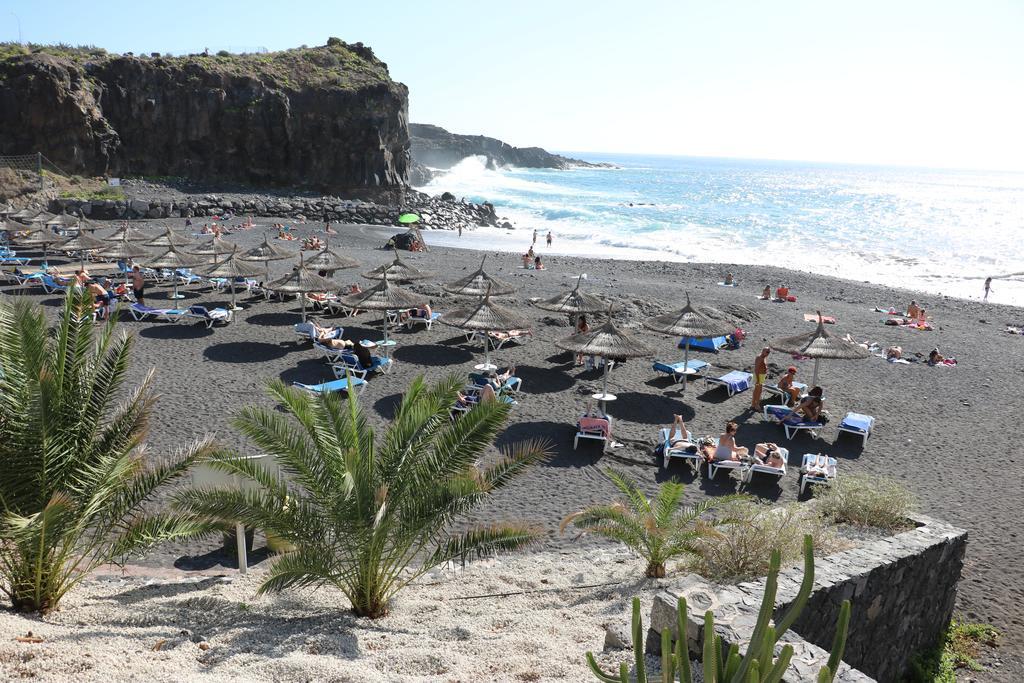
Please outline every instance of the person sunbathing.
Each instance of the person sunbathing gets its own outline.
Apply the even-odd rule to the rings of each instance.
[[[885,356],[887,360],[900,360],[902,357],[902,348],[897,345],[889,347],[886,351]]]
[[[789,396],[785,404],[792,405],[798,401],[800,396],[800,389],[794,386],[794,381],[797,370],[796,366],[790,366],[782,377],[777,381],[777,388],[785,392]]]
[[[725,282],[721,283],[729,287],[732,287],[734,283],[733,284],[732,277],[732,273],[726,273],[725,276]]]
[[[906,316],[911,319],[918,319],[922,313],[922,309],[918,306],[917,302],[912,300],[909,306],[907,307]]]
[[[784,464],[779,448],[775,443],[768,442],[755,445],[754,457],[762,464],[774,468],[781,468]]]
[[[343,329],[335,326],[331,327],[322,327],[316,321],[311,321],[313,336],[314,339],[318,341],[332,339],[336,338],[339,333]]]
[[[771,285],[765,285],[765,286],[759,299],[766,300],[771,300]]]
[[[738,430],[738,425],[734,422],[728,422],[724,433],[720,435],[718,445],[715,449],[711,458],[713,461],[739,460],[748,454],[748,448],[736,445],[735,436]]]
[[[402,311],[399,315],[399,320],[403,322],[412,318],[421,319],[430,319],[432,315],[432,310],[429,304],[425,304],[417,308]]]
[[[803,421],[817,423],[821,421],[823,406],[823,389],[819,386],[815,386],[808,393],[791,412],[786,415],[779,420],[781,422],[787,422],[791,424],[798,424]]]
[[[522,267],[525,269],[529,269],[531,264],[531,257],[526,253],[521,255],[522,261]]]
[[[776,300],[783,301],[787,301],[789,296],[789,290],[788,285],[780,285],[776,291]]]
[[[690,441],[687,435],[688,431],[685,423],[681,415],[673,415],[673,421],[669,427],[669,442],[671,448],[678,448],[690,445]]]

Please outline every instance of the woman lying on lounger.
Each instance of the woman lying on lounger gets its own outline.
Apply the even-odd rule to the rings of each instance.
[[[768,442],[757,444],[755,448],[754,455],[755,459],[767,466],[777,468],[781,468],[784,463],[780,453],[779,448],[775,443]]]
[[[688,431],[685,423],[681,415],[677,414],[673,416],[673,421],[669,427],[670,441],[670,447],[674,449],[692,445],[688,437],[687,438]]]

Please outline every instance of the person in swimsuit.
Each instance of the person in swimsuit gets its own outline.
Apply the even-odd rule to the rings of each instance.
[[[798,424],[803,421],[814,423],[820,422],[823,405],[823,388],[815,385],[791,412],[779,420],[781,422],[788,422],[791,424]]]
[[[992,277],[987,277],[984,283],[984,295],[983,300],[987,301],[989,295],[991,291]]]
[[[134,265],[131,272],[131,281],[132,287],[136,301],[141,305],[145,305],[144,297],[145,299],[145,280],[138,265]]]
[[[748,448],[736,445],[735,436],[738,430],[738,425],[734,422],[727,423],[725,432],[720,436],[718,445],[714,452],[713,459],[717,461],[732,460],[739,460],[748,454]]]
[[[786,402],[787,405],[792,405],[800,398],[800,389],[793,385],[797,368],[794,366],[790,366],[785,374],[778,380],[777,388],[787,393],[789,397]]]
[[[918,305],[916,301],[911,301],[910,305],[907,307],[906,316],[912,320],[918,319],[922,312],[922,309]]]
[[[764,347],[755,359],[754,366],[754,387],[752,393],[752,398],[751,409],[756,412],[761,411],[761,398],[764,384],[767,379],[767,358],[770,353],[770,348]]]
[[[770,467],[781,468],[784,463],[780,453],[779,448],[775,443],[768,442],[759,444],[755,447],[754,457],[763,464]]]
[[[669,427],[669,442],[671,448],[679,448],[691,445],[688,435],[688,431],[685,423],[681,415],[677,414],[673,416],[673,421]]]
[[[763,290],[760,298],[763,300],[771,300],[771,285],[766,285]]]

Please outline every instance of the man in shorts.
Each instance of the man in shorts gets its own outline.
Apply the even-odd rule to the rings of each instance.
[[[134,265],[131,272],[131,280],[133,292],[136,300],[140,305],[145,305],[145,296],[144,292],[145,284],[145,279],[138,265]]]
[[[761,412],[761,398],[764,385],[767,379],[767,358],[770,353],[770,348],[764,347],[754,361],[754,385],[752,393],[752,402],[751,407],[754,412]]]

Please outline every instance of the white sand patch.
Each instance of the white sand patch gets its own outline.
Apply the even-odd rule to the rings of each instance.
[[[594,681],[584,662],[585,650],[602,651],[605,623],[628,624],[631,597],[641,596],[646,621],[652,595],[666,583],[642,579],[642,562],[619,548],[590,548],[512,556],[475,562],[464,570],[436,571],[399,595],[387,617],[374,621],[351,616],[346,599],[334,589],[255,597],[262,571],[258,569],[246,577],[96,577],[71,594],[58,612],[41,619],[0,611],[0,680],[27,678],[39,681],[181,680],[380,681]],[[601,655],[607,669],[631,658],[631,651],[623,650]],[[44,639],[41,644],[16,641],[29,632]],[[495,593],[517,593],[503,597],[472,597]]]

